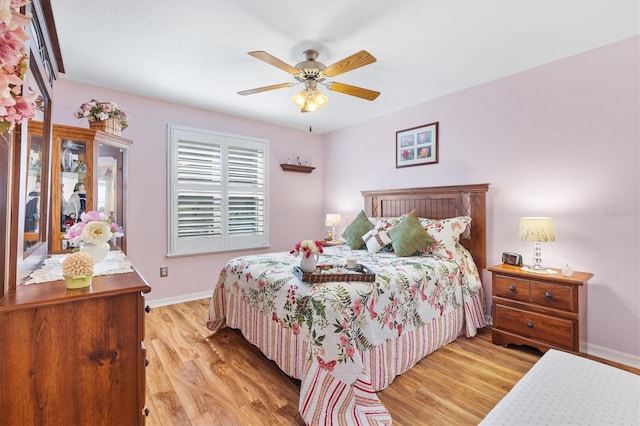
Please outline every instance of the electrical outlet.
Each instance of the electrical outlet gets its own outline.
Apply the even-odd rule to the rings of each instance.
[[[160,277],[167,277],[168,275],[168,267],[164,266],[166,267],[160,267]]]

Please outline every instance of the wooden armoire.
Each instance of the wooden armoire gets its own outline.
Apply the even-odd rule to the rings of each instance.
[[[12,132],[0,134],[0,277],[2,281],[0,288],[0,425],[128,425],[145,424],[145,357],[144,338],[145,294],[151,289],[137,271],[111,275],[94,276],[91,287],[69,291],[62,280],[26,285],[25,280],[52,252],[52,238],[60,238],[60,228],[52,234],[52,222],[60,218],[52,213],[52,199],[59,195],[52,186],[52,175],[61,173],[60,161],[53,161],[52,110],[56,104],[52,94],[58,72],[64,72],[50,0],[31,0],[23,12],[31,16],[28,69],[24,86],[38,90],[43,106],[33,119],[40,123],[39,133],[29,132],[29,123],[23,123]],[[126,187],[126,174],[123,170],[118,182]],[[122,209],[122,221],[126,220],[126,212]]]

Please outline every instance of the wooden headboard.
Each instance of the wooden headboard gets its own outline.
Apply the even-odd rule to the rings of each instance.
[[[403,215],[415,209],[419,217],[434,219],[442,219],[460,216],[471,216],[472,220],[470,229],[463,234],[460,241],[471,253],[478,268],[486,269],[486,207],[485,196],[490,184],[473,184],[471,185],[447,186],[371,191],[361,191],[364,198],[365,212],[369,217],[389,217]]]

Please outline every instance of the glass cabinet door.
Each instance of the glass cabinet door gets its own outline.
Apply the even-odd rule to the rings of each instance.
[[[22,250],[24,259],[41,250],[40,256],[46,255],[48,212],[48,202],[49,172],[48,167],[50,155],[50,126],[46,133],[43,129],[43,123],[51,114],[49,96],[44,82],[29,69],[25,77],[26,85],[37,99],[34,111],[34,118],[27,123],[26,152],[24,167],[26,171],[26,193],[23,223],[23,245]],[[31,59],[30,67],[35,64]]]
[[[63,233],[80,220],[80,216],[83,212],[92,210],[92,200],[91,157],[89,153],[89,143],[85,140],[61,138],[55,138],[56,143],[60,144],[59,186],[57,186],[59,198],[52,206],[60,206],[52,211],[52,217],[57,219],[52,225],[53,232]],[[77,248],[72,241],[61,239],[60,244],[62,249],[72,249]]]
[[[98,212],[103,212],[119,225],[124,227],[124,191],[123,178],[125,155],[125,150],[120,147],[100,143],[99,148],[97,173],[96,202],[96,208]],[[111,242],[114,246],[124,251],[125,248],[121,237],[117,237]]]
[[[46,212],[42,212],[41,193],[45,189],[42,185],[42,177],[44,140],[42,134],[36,134],[28,136],[28,155],[26,169],[27,169],[25,210],[24,227],[24,252],[28,254],[29,250],[41,241],[47,240],[44,235],[45,225],[40,219],[43,214],[46,219]]]

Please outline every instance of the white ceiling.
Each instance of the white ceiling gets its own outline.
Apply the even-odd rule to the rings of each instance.
[[[312,126],[315,133],[323,133],[361,122],[454,92],[639,34],[639,4],[636,0],[296,0],[51,0],[65,69],[61,78],[304,130]],[[320,88],[329,98],[328,104],[319,111],[302,114],[289,99],[302,85],[246,96],[237,95],[237,91],[281,83],[295,82],[293,77],[281,70],[247,55],[247,51],[264,50],[292,66],[303,60],[302,51],[315,48],[320,54],[318,60],[328,66],[364,48],[376,58],[378,62],[329,79],[378,91],[382,94],[372,102]]]

